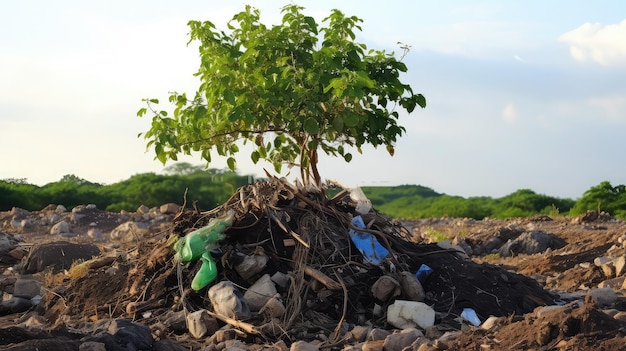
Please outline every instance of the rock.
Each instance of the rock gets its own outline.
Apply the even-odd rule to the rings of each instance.
[[[592,289],[587,292],[587,296],[591,297],[591,298],[597,305],[602,306],[612,306],[617,300],[617,295],[613,289],[609,288],[599,288],[597,289]]]
[[[36,296],[41,295],[41,286],[39,282],[31,275],[20,275],[14,285],[13,296],[18,297],[24,298],[29,300]]]
[[[100,229],[96,228],[89,228],[87,232],[87,236],[92,239],[97,240],[98,240],[102,239],[103,235],[102,231]]]
[[[109,326],[108,332],[121,342],[121,344],[125,344],[127,349],[131,349],[128,344],[133,345],[138,350],[147,350],[152,348],[154,341],[152,337],[150,329],[146,326],[129,321],[129,320],[120,319],[118,320],[114,320]]]
[[[392,333],[388,330],[383,329],[379,328],[373,328],[369,333],[366,340],[371,341],[382,340],[382,341]]]
[[[621,311],[617,313],[613,316],[614,319],[619,321],[622,322],[626,322],[626,312],[622,311]]]
[[[489,316],[481,325],[480,328],[484,330],[490,330],[494,328],[497,324],[498,322],[502,320],[502,317],[493,316]]]
[[[601,267],[601,266],[610,262],[612,262],[613,259],[609,257],[603,256],[601,257],[596,257],[593,262],[597,267]]]
[[[138,209],[137,207],[136,213],[143,215],[148,214],[150,210],[151,209],[142,204]]]
[[[65,213],[67,212],[67,208],[61,204],[60,204],[56,206],[55,211],[55,212],[60,214]]]
[[[292,344],[289,350],[292,351],[319,351],[319,347],[320,346],[300,340],[293,343]]]
[[[50,234],[53,235],[60,235],[72,233],[70,225],[65,221],[62,221],[57,223],[50,229]]]
[[[384,340],[367,340],[363,345],[361,350],[364,351],[383,351],[384,344]]]
[[[623,285],[626,280],[626,277],[622,276],[623,277],[619,277],[611,279],[606,280],[598,284],[598,288],[611,288],[617,290],[619,290]]]
[[[235,269],[237,272],[244,280],[249,281],[253,276],[262,271],[265,267],[269,259],[266,255],[261,255],[255,254],[253,255],[245,256],[242,262],[236,265]]]
[[[387,321],[392,325],[400,329],[413,328],[418,326],[423,329],[425,329],[434,325],[435,317],[435,311],[427,305],[421,302],[401,300],[397,300],[387,308]]]
[[[544,252],[549,248],[553,250],[562,248],[567,244],[564,240],[555,235],[546,233],[541,231],[534,231],[530,232],[524,232],[515,239],[507,241],[497,252],[503,257],[514,256],[520,254],[535,254]]]
[[[401,293],[400,283],[395,279],[389,276],[384,275],[379,278],[371,287],[371,292],[373,297],[379,301],[384,303],[395,297],[399,296]]]
[[[180,205],[173,203],[168,203],[161,205],[159,209],[160,213],[165,214],[175,214],[179,212],[181,207]]]
[[[176,312],[170,311],[164,316],[163,323],[170,331],[177,333],[181,333],[187,331],[187,324],[186,320],[185,311],[180,310]]]
[[[244,297],[249,306],[252,311],[259,311],[273,296],[277,294],[276,288],[273,282],[267,273],[260,278],[245,292]]]
[[[283,289],[284,289],[288,288],[290,280],[289,275],[278,271],[277,272],[273,274],[271,278],[274,283],[279,287]]]
[[[445,250],[455,250],[457,255],[458,256],[463,259],[465,259],[469,260],[470,258],[463,248],[462,247],[457,245],[453,245],[450,240],[443,240],[439,242],[437,242],[437,246]]]
[[[188,314],[186,318],[188,328],[191,335],[195,338],[201,338],[212,334],[220,328],[216,319],[208,315],[207,310],[203,309],[199,310]]]
[[[98,247],[92,244],[78,244],[61,241],[53,242],[34,245],[29,254],[23,269],[23,274],[31,274],[42,271],[51,266],[54,272],[58,272],[65,269],[69,269],[72,263],[77,260],[88,260],[100,254]]]
[[[120,225],[113,229],[110,233],[110,238],[115,240],[119,240],[125,242],[131,242],[140,239],[146,231],[148,226],[142,222],[138,222],[130,221]]]
[[[248,349],[247,345],[241,341],[236,339],[234,340],[228,340],[224,342],[224,350],[233,351],[247,351]]]
[[[13,235],[5,233],[0,233],[0,260],[1,260],[3,256],[7,254],[15,248],[19,242]]]
[[[604,274],[608,279],[614,278],[615,276],[615,267],[613,262],[612,260],[610,261],[605,263],[600,266],[600,267]]]
[[[263,307],[259,310],[259,314],[266,315],[268,319],[275,318],[281,318],[285,314],[286,310],[284,305],[278,298],[274,296],[269,299]]]
[[[424,301],[425,293],[421,283],[419,281],[415,275],[406,271],[404,271],[399,274],[399,281],[401,288],[403,296],[408,300],[413,301],[418,301],[420,302]]]
[[[20,313],[26,311],[32,307],[32,303],[30,299],[19,297],[14,296],[7,300],[3,300],[0,304],[0,316],[9,315],[9,314]]]
[[[232,340],[238,337],[240,335],[239,334],[238,330],[227,327],[226,328],[228,329],[221,329],[216,331],[211,337],[207,339],[206,343],[211,344],[216,344],[224,342],[228,340]]]
[[[360,342],[365,340],[368,334],[371,329],[371,327],[357,325],[349,332],[351,333],[353,338],[355,342]]]
[[[246,301],[239,290],[230,282],[226,281],[222,281],[212,286],[208,292],[208,296],[216,313],[227,317],[240,319],[241,320],[246,319],[250,317],[250,309]]]
[[[92,341],[88,341],[83,343],[79,345],[79,351],[107,351],[106,346],[106,344],[100,342]]]
[[[618,277],[624,275],[626,272],[626,256],[621,256],[619,257],[618,257],[613,261],[615,269],[615,275]]]
[[[414,328],[406,329],[399,333],[394,333],[388,336],[385,340],[383,346],[383,350],[402,350],[406,347],[411,345],[419,338],[424,338],[424,336],[422,332]],[[425,339],[421,342],[425,342]]]

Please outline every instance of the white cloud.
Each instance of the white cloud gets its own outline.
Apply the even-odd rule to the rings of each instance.
[[[510,123],[514,123],[517,119],[517,112],[515,106],[511,103],[510,103],[506,105],[505,106],[502,111],[502,118],[505,122]]]
[[[558,40],[570,44],[570,55],[577,61],[584,62],[591,61],[602,65],[609,66],[623,65],[626,61],[626,25],[626,19],[617,24],[604,25],[597,23],[586,23],[579,27],[560,36]]]

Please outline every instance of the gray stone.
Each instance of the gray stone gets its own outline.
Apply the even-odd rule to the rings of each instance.
[[[600,288],[596,289],[592,289],[587,292],[587,296],[590,296],[595,303],[600,306],[612,306],[616,301],[618,297],[614,290],[610,288]]]
[[[72,263],[77,260],[88,260],[100,254],[100,250],[96,245],[90,244],[78,244],[61,241],[47,243],[35,244],[32,248],[26,260],[22,273],[27,274],[31,274],[45,270],[48,267],[52,267],[54,272],[58,272],[65,269],[69,269]]]
[[[494,328],[497,324],[498,322],[502,320],[502,318],[500,317],[494,316],[490,316],[481,324],[480,328],[485,330],[489,330]]]
[[[424,301],[425,293],[421,283],[419,281],[415,275],[410,272],[404,271],[399,274],[399,280],[402,292],[404,297],[408,300],[421,302]]]
[[[168,203],[161,205],[159,209],[160,213],[165,214],[174,214],[178,213],[181,207],[180,205],[173,203]]]
[[[276,288],[273,282],[267,273],[260,278],[245,292],[244,297],[249,306],[252,311],[259,311],[273,296],[277,294]]]
[[[119,240],[125,242],[131,242],[140,239],[147,230],[147,223],[130,221],[125,223],[121,224],[115,228],[110,232],[110,238],[115,240]]]
[[[368,334],[371,329],[371,327],[365,326],[361,326],[357,325],[349,332],[351,333],[353,338],[355,342],[360,342],[365,340]]]
[[[56,206],[55,211],[57,213],[65,213],[67,212],[67,208],[61,204],[60,204]]]
[[[400,283],[395,279],[389,276],[384,275],[379,278],[371,287],[371,292],[373,297],[379,301],[384,303],[400,295],[402,290],[401,291]]]
[[[133,346],[139,350],[151,350],[154,342],[150,329],[146,326],[121,319],[119,320],[113,320],[109,326],[108,332],[117,339],[122,341],[122,344],[126,344],[127,349],[131,349],[128,344]]]
[[[598,288],[611,288],[617,290],[619,290],[623,285],[626,280],[626,277],[622,276],[611,279],[606,280],[598,284]]]
[[[379,328],[373,328],[369,333],[366,340],[370,341],[383,340],[391,334],[392,333],[388,330],[383,329]]]
[[[524,232],[516,238],[508,241],[497,251],[503,257],[514,256],[520,254],[535,254],[544,252],[549,248],[553,250],[562,248],[567,244],[564,240],[553,234],[549,234],[541,231],[534,231],[530,232]]]
[[[422,338],[424,337],[423,333],[418,330],[414,328],[404,329],[401,333],[394,333],[388,336],[385,340],[383,346],[383,350],[402,350],[407,347],[413,344],[418,338]]]
[[[1,256],[5,255],[16,247],[19,242],[13,235],[5,233],[0,233],[0,256]]]
[[[293,343],[292,344],[289,350],[292,351],[319,351],[319,346],[305,341],[300,340]]]
[[[208,292],[208,296],[215,312],[226,317],[241,319],[246,319],[250,317],[250,309],[246,301],[239,290],[230,282],[226,281],[221,281],[210,288]]]
[[[280,318],[285,314],[286,310],[284,305],[278,298],[274,296],[274,297],[270,298],[266,303],[259,311],[260,314],[265,315],[270,318]]]
[[[188,329],[191,335],[195,338],[200,338],[204,337],[208,335],[211,335],[220,328],[216,319],[208,315],[207,310],[203,309],[199,310],[188,314],[186,318]]]
[[[97,240],[102,239],[103,235],[102,231],[100,229],[96,228],[91,228],[87,230],[87,235],[89,238]]]
[[[30,299],[19,297],[14,296],[9,299],[0,302],[0,316],[27,311],[28,309],[32,307],[32,303]]]
[[[286,289],[289,285],[290,279],[288,274],[283,273],[279,271],[277,271],[277,272],[273,274],[271,278],[274,283],[281,288]]]
[[[269,259],[266,255],[258,255],[257,254],[253,255],[245,256],[242,262],[234,267],[237,272],[244,280],[249,281],[253,276],[262,271],[265,267]]]
[[[136,211],[137,213],[142,215],[147,214],[148,214],[150,210],[151,209],[146,206],[142,204]]]
[[[69,224],[65,221],[63,221],[56,223],[50,230],[50,234],[53,235],[58,235],[71,233],[71,228]]]
[[[31,299],[36,296],[41,295],[41,284],[31,275],[20,275],[14,285],[13,296]]]
[[[594,259],[594,263],[597,267],[601,267],[603,265],[612,261],[613,259],[609,257],[603,256],[601,257],[597,257]]]
[[[624,275],[626,272],[626,256],[622,256],[618,257],[614,260],[615,274],[618,277]]]
[[[106,348],[106,344],[104,343],[93,341],[89,341],[82,343],[79,347],[79,351],[107,351]]]
[[[163,320],[163,324],[171,331],[177,333],[181,333],[187,331],[187,326],[185,312],[181,310],[176,312],[170,311],[164,316]]]

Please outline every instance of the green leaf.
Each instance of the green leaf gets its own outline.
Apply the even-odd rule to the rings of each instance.
[[[225,90],[224,93],[224,100],[232,105],[235,105],[235,95],[229,90]]]
[[[235,171],[236,167],[236,162],[235,158],[231,157],[230,156],[227,160],[227,165],[228,167],[231,171]]]
[[[137,113],[137,116],[140,117],[146,114],[147,110],[146,108],[140,108]]]
[[[305,16],[304,19],[304,20],[308,25],[310,29],[313,33],[317,35],[318,34],[317,25],[314,18],[309,16]]]
[[[349,162],[348,163],[352,160],[352,155],[351,153],[347,153],[343,156],[345,161],[345,162]]]
[[[426,101],[425,97],[421,94],[417,94],[417,103],[420,107],[425,108],[426,106]]]
[[[343,132],[344,126],[344,122],[342,118],[338,116],[334,118],[332,122],[332,126],[335,131],[339,133]]]
[[[347,115],[344,120],[346,126],[350,127],[354,127],[358,124],[359,120],[359,116],[358,115],[354,113],[351,113]]]
[[[157,104],[159,103],[159,100],[157,99],[150,99],[148,100],[150,103]]]
[[[259,161],[260,157],[260,156],[259,152],[255,150],[251,154],[251,158],[254,164],[255,164]]]
[[[304,128],[305,132],[309,133],[310,134],[318,134],[320,130],[320,127],[316,119],[310,117],[305,121]]]

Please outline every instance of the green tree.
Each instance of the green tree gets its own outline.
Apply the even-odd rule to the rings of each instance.
[[[626,185],[620,185],[612,186],[610,182],[606,181],[602,181],[599,185],[594,186],[587,190],[574,206],[570,212],[575,215],[583,213],[589,210],[599,210],[606,211],[612,215],[617,217],[626,218]]]
[[[261,23],[259,11],[248,6],[228,23],[229,32],[218,31],[212,22],[189,21],[190,41],[199,41],[200,65],[196,75],[201,82],[193,97],[172,92],[168,99],[174,106],[173,116],[156,108],[157,99],[145,99],[148,105],[137,112],[139,117],[149,112],[153,115],[151,127],[143,136],[154,149],[157,159],[164,163],[169,159],[176,160],[178,154],[199,151],[203,159],[210,163],[214,152],[227,158],[228,167],[233,171],[236,166],[235,154],[239,152],[238,141],[253,143],[251,158],[254,163],[262,159],[270,161],[279,174],[284,164],[299,166],[303,182],[321,181],[317,166],[319,150],[329,155],[342,157],[347,163],[352,159],[351,148],[361,152],[361,145],[385,146],[392,156],[395,142],[406,130],[398,124],[399,107],[410,113],[418,106],[426,107],[424,95],[414,93],[411,87],[400,80],[401,73],[407,71],[406,65],[387,52],[367,49],[366,45],[355,41],[355,30],[360,30],[360,19],[333,9],[320,28],[314,18],[303,15],[301,6],[289,5],[282,9],[282,24],[269,27]]]

